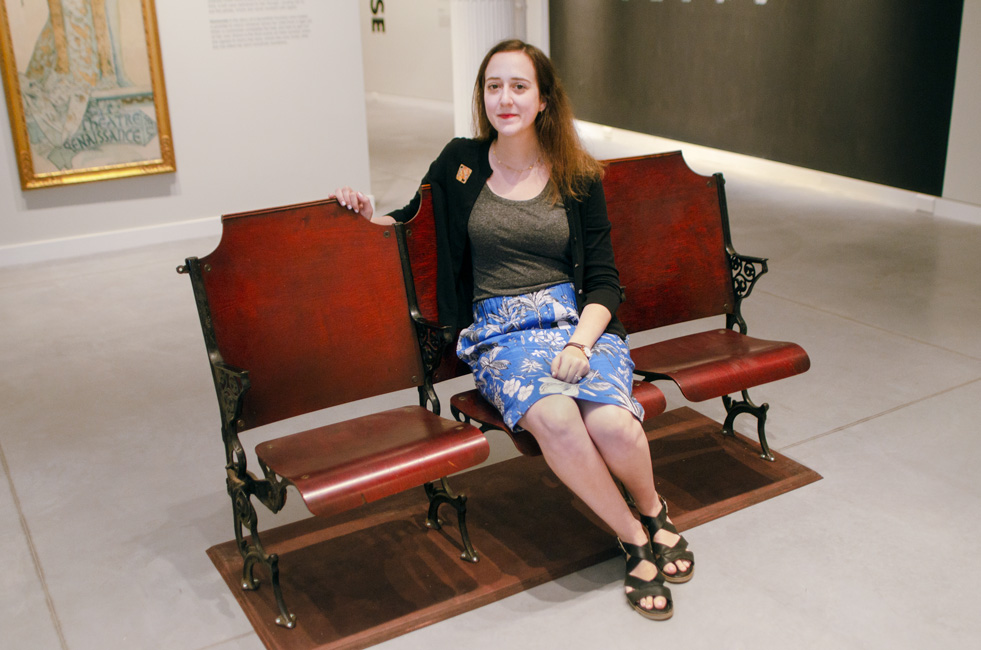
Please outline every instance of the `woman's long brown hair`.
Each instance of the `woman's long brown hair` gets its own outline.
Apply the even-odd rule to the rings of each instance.
[[[551,61],[539,48],[517,39],[503,41],[492,48],[483,59],[476,79],[473,96],[473,113],[476,138],[480,140],[495,140],[497,135],[486,114],[484,103],[485,76],[487,67],[492,56],[500,52],[523,52],[529,57],[535,70],[540,98],[546,106],[536,119],[535,126],[539,144],[544,160],[550,169],[552,202],[557,202],[563,197],[581,200],[593,180],[602,177],[603,166],[585,150],[576,132],[571,104]]]

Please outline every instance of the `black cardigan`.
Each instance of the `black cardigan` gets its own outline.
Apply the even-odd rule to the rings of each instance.
[[[432,165],[421,183],[431,185],[437,244],[437,300],[441,324],[462,328],[472,324],[473,278],[468,227],[469,216],[481,190],[492,173],[488,157],[490,142],[459,138],[450,141]],[[625,338],[627,333],[615,315],[622,298],[619,277],[615,264],[602,182],[598,179],[591,184],[586,197],[580,201],[563,198],[570,230],[574,282],[580,314],[586,305],[596,303],[608,308],[613,317],[606,331]],[[417,193],[405,207],[390,213],[398,222],[409,221],[418,211],[421,196]]]

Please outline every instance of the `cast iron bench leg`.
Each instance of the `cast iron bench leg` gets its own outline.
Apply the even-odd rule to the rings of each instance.
[[[449,504],[456,510],[459,529],[464,550],[461,554],[461,559],[473,563],[479,562],[479,558],[470,540],[466,523],[466,505],[467,499],[464,494],[456,495],[451,491],[446,479],[441,477],[438,484],[436,482],[425,484],[424,488],[430,503],[427,517],[426,526],[434,530],[441,530],[442,522],[438,516],[439,506],[445,503]]]
[[[765,403],[761,405],[754,404],[748,395],[748,391],[744,390],[742,394],[742,400],[736,401],[728,396],[723,396],[722,399],[727,412],[727,416],[723,425],[723,435],[735,436],[734,427],[734,421],[737,416],[743,413],[754,415],[757,419],[758,435],[762,451],[761,456],[764,460],[774,461],[775,459],[770,450],[765,436],[765,423],[769,405]]]
[[[257,590],[260,584],[254,574],[254,566],[260,562],[269,572],[274,595],[280,614],[275,621],[277,625],[291,629],[296,626],[296,617],[287,607],[283,598],[279,579],[278,554],[266,554],[258,534],[257,517],[249,492],[242,482],[228,478],[228,491],[232,501],[237,545],[243,558],[242,588],[246,590]],[[251,543],[244,538],[243,530],[248,526]]]

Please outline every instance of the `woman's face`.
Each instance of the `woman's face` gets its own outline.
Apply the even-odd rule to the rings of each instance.
[[[541,101],[534,67],[530,58],[523,52],[500,52],[493,55],[488,63],[484,77],[484,107],[488,120],[500,136],[508,137],[521,134],[534,127],[535,120],[539,112],[544,109],[545,104]]]

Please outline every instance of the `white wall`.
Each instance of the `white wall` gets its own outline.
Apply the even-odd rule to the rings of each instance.
[[[453,100],[450,34],[450,0],[358,0],[361,16],[362,51],[364,60],[364,82],[366,91],[399,96],[448,102]],[[372,28],[373,20],[383,20],[384,31]]]
[[[981,206],[981,123],[981,0],[965,0],[964,7],[948,152],[943,194],[944,198]]]
[[[211,38],[212,19],[258,17],[269,14],[209,14],[209,3],[201,0],[166,0],[155,2],[177,163],[177,173],[21,191],[5,103],[0,112],[0,265],[143,244],[215,231],[219,214],[323,198],[340,183],[370,187],[358,5],[348,0],[301,0],[290,13],[310,18],[310,37],[278,45],[215,50]]]

